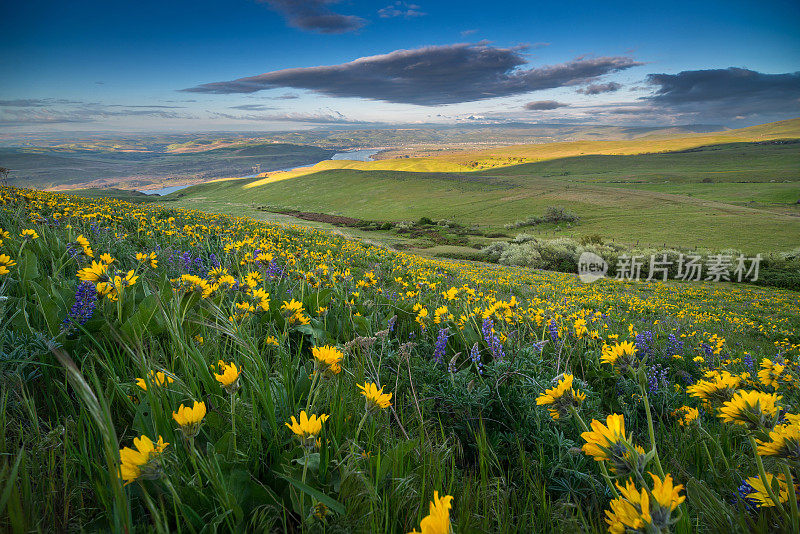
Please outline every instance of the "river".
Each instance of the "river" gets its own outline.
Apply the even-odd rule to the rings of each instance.
[[[343,160],[366,161],[373,161],[372,156],[384,149],[376,148],[368,148],[366,149],[359,149],[346,151],[334,154],[329,160]],[[163,196],[198,184],[187,184],[181,185],[170,186],[158,189],[142,190],[138,191],[146,194]],[[293,168],[275,169],[266,172],[289,171],[298,167],[291,167]],[[240,177],[241,178],[254,178],[258,176],[254,174]],[[302,165],[302,167],[310,166],[316,164]]]

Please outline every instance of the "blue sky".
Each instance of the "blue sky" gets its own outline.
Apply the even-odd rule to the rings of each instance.
[[[800,5],[796,2],[682,2],[660,3],[602,2],[430,1],[224,0],[115,2],[30,0],[4,3],[0,9],[0,68],[5,75],[0,90],[0,128],[8,131],[91,130],[137,131],[270,130],[353,123],[592,122],[611,124],[666,124],[707,123],[737,126],[800,116]]]

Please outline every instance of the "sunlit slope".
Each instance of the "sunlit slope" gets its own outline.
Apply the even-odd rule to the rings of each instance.
[[[800,234],[800,212],[796,203],[800,196],[800,144],[751,144],[724,145],[677,153],[626,156],[580,156],[478,172],[445,173],[378,170],[332,169],[287,179],[232,181],[206,184],[185,190],[177,202],[181,206],[233,213],[245,207],[265,206],[271,209],[296,209],[384,221],[413,220],[425,216],[435,219],[450,219],[466,225],[501,229],[505,224],[543,213],[549,206],[562,206],[578,214],[582,220],[576,227],[560,229],[555,235],[600,235],[605,238],[631,243],[718,248],[735,247],[750,251],[796,248]]]
[[[465,172],[517,165],[524,163],[586,155],[630,155],[684,150],[703,146],[742,142],[765,141],[775,139],[800,138],[800,118],[751,127],[708,134],[683,134],[679,137],[651,139],[645,138],[615,141],[591,140],[540,144],[516,145],[482,150],[462,151],[452,151],[423,158],[402,158],[364,162],[341,160],[324,161],[312,166],[287,172],[268,173],[265,183],[278,179],[285,179],[331,169],[388,170],[419,172]]]

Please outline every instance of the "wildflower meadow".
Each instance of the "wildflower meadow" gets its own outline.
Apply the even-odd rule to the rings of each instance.
[[[463,532],[762,533],[799,531],[798,486],[800,475],[800,300],[796,292],[729,283],[599,281],[585,285],[576,275],[468,262],[434,260],[371,246],[323,231],[154,205],[7,188],[0,188],[0,525],[3,532],[293,532],[434,533]]]

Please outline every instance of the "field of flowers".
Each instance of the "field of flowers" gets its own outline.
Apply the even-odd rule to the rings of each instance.
[[[574,275],[426,259],[369,246],[328,233],[194,211],[1,188],[0,205],[0,531],[234,532],[642,532],[797,532],[800,465],[800,300],[798,293],[730,284],[597,282],[583,285]]]

